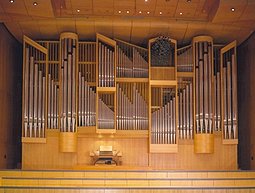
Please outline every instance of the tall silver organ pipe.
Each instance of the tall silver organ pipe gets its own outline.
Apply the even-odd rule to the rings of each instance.
[[[60,44],[59,46],[59,41],[50,41],[46,43],[44,42],[38,42],[40,43],[48,49],[48,61],[47,88],[47,92],[48,90],[47,97],[47,129],[59,129],[59,61],[59,50]]]
[[[113,93],[111,94],[99,94],[98,99],[98,125],[98,129],[113,129],[115,128],[114,123],[115,125],[115,121],[114,104],[114,100],[115,94]]]
[[[176,121],[175,114],[176,116],[175,99],[175,89],[169,88],[152,88],[152,96],[155,96],[155,98],[152,98],[152,102],[151,123],[152,121],[151,128],[151,143],[154,144],[176,144]]]
[[[115,87],[115,51],[113,47],[106,44],[100,41],[99,40],[98,47],[98,87]]]
[[[220,49],[223,47],[220,45],[215,45],[213,46],[214,62],[214,119],[215,131],[221,131],[221,110],[222,105],[221,98],[221,73],[220,56]]]
[[[213,105],[212,94],[213,66],[213,51],[212,47],[213,41],[211,37],[205,36],[194,37],[193,40],[194,57],[195,71],[195,92],[196,102],[195,100],[196,106],[195,112],[196,122],[196,133],[213,133]]]
[[[24,56],[24,80],[23,84],[24,88],[23,87],[24,98],[23,103],[24,113],[23,118],[24,116],[23,123],[23,132],[22,136],[32,138],[41,138],[45,137],[45,130],[46,126],[45,119],[45,113],[46,91],[46,59],[47,55],[45,50],[45,53],[31,45],[25,43]]]
[[[179,48],[177,51],[177,56],[178,60],[177,69],[178,72],[192,72],[193,70],[193,52],[192,45],[189,45],[182,48]]]
[[[117,56],[118,54],[117,63],[117,77],[124,77],[143,78],[147,78],[148,76],[148,53],[147,49],[130,44],[120,40],[116,40],[117,44]]]
[[[148,100],[147,102],[145,96],[148,91],[148,85],[145,83],[118,83],[117,86],[117,129],[120,130],[147,130],[148,128]]]
[[[76,72],[77,58],[78,38],[76,34],[72,33],[62,33],[60,37],[61,55],[60,57],[61,63],[60,62],[61,68],[61,79],[60,77],[61,82],[60,86],[61,96],[61,100],[60,105],[61,103],[60,120],[60,131],[63,132],[76,132],[76,76]]]
[[[193,137],[193,85],[192,78],[178,78],[178,111],[179,113],[178,120],[179,138],[182,139],[192,139]]]
[[[84,80],[84,77],[80,71],[78,74],[78,79],[79,83],[78,88],[79,92],[78,97],[79,102],[78,109],[78,126],[95,126],[96,122],[96,98],[95,87],[93,87],[89,86],[88,82]]]
[[[95,126],[96,124],[96,83],[95,85],[96,79],[96,57],[95,59],[96,51],[96,43],[92,42],[79,42],[79,46],[78,69],[78,123],[77,121],[79,127]]]
[[[224,139],[237,139],[237,71],[236,58],[236,54],[235,47],[232,48],[222,53],[222,66],[223,72],[222,76],[223,86],[223,101],[224,105],[223,120],[223,131],[224,129],[223,135]],[[235,43],[234,41],[234,45],[236,45]]]

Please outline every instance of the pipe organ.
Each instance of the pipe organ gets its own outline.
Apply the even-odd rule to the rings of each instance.
[[[27,144],[32,143],[42,143],[47,144],[47,133],[55,132],[58,136],[59,147],[57,151],[77,153],[79,147],[78,136],[80,141],[85,137],[102,135],[106,138],[110,135],[122,138],[146,138],[147,143],[145,145],[150,156],[159,153],[166,154],[179,152],[180,145],[187,144],[192,145],[195,153],[214,153],[215,137],[221,136],[222,145],[227,144],[235,145],[238,143],[237,112],[237,80],[236,41],[226,46],[213,44],[213,39],[208,36],[202,36],[194,37],[191,44],[177,49],[177,41],[168,37],[159,37],[150,39],[148,43],[148,49],[117,39],[111,39],[100,34],[96,34],[96,42],[89,42],[79,41],[76,33],[62,33],[59,41],[41,41],[35,42],[25,36],[24,41],[23,86],[23,109],[22,142]]]

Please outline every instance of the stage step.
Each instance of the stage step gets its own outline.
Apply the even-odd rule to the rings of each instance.
[[[255,188],[255,172],[251,171],[183,171],[20,171],[11,170],[7,171],[0,171],[1,181],[1,187],[4,188],[58,188],[79,188],[83,189],[96,188],[116,188],[121,189],[138,188],[147,189],[145,188],[154,189],[160,188],[167,189],[199,189],[203,188],[210,189],[218,189]]]
[[[0,173],[0,177],[14,177],[25,178],[23,177],[32,178],[132,178],[153,179],[157,178],[164,179],[191,179],[195,178],[202,179],[222,179],[243,178],[255,178],[255,171],[151,171],[153,170],[146,171],[142,170],[132,171],[101,171],[94,170],[84,171],[62,170],[43,170],[45,171],[37,170],[2,170]]]

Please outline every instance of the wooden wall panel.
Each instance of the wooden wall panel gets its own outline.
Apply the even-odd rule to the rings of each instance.
[[[59,150],[59,141],[58,136],[50,136],[52,137],[47,137],[47,144],[35,144],[23,143],[22,146],[22,168],[25,169],[35,169],[39,168],[44,169],[70,169],[74,165],[77,163],[76,154],[74,153],[60,153]]]
[[[58,136],[47,136],[47,144],[23,144],[22,151],[23,151],[22,158],[22,168],[25,169],[62,169],[60,168],[70,169],[74,166],[80,165],[85,166],[91,164],[91,159],[89,153],[95,150],[98,150],[100,145],[112,145],[114,149],[121,151],[124,154],[122,160],[123,165],[134,166],[147,166],[148,162],[148,142],[147,138],[139,139],[124,139],[104,138],[99,135],[98,138],[90,137],[92,138],[78,138],[77,153],[59,153],[58,144]]]
[[[194,149],[193,140],[187,141],[180,140],[177,154],[148,154],[148,138],[118,138],[100,135],[92,137],[78,137],[78,146],[77,153],[59,153],[58,148],[58,136],[47,136],[47,144],[23,144],[22,167],[24,169],[59,169],[61,168],[70,169],[74,168],[79,169],[86,169],[86,166],[91,165],[91,159],[88,153],[98,149],[100,145],[112,145],[114,149],[122,151],[122,163],[123,167],[140,168],[142,169],[149,166],[154,169],[195,170],[233,170],[237,169],[237,145],[222,145],[221,136],[219,133],[215,138],[214,154],[195,154]]]
[[[21,97],[16,96],[22,96],[21,92],[22,62],[22,47],[20,43],[9,33],[3,24],[0,24],[0,168],[16,168],[17,163],[21,161],[20,156],[20,150],[21,146],[20,142],[21,122]]]
[[[240,168],[245,169],[255,169],[255,121],[254,117],[255,113],[255,102],[254,98],[255,94],[255,88],[254,84],[255,80],[255,56],[254,52],[255,48],[255,32],[244,43],[239,46],[237,51],[238,65],[238,105],[239,113],[238,111],[239,121],[239,162]]]
[[[193,140],[188,141],[186,140],[179,140],[178,150],[178,154],[151,154],[151,165],[153,168],[160,169],[164,168],[168,169],[187,170],[232,170],[237,169],[237,145],[222,145],[221,139],[221,135],[219,134],[215,136],[214,149],[214,154],[195,154],[194,149]]]

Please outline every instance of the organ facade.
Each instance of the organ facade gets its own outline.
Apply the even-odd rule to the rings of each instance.
[[[159,36],[148,40],[148,48],[141,47],[118,39],[112,39],[96,33],[96,42],[80,41],[77,34],[71,33],[62,33],[59,40],[53,41],[33,41],[24,35],[23,50],[23,111],[22,134],[22,169],[37,169],[86,167],[92,164],[90,152],[97,149],[103,145],[109,145],[122,152],[122,165],[129,167],[135,166],[148,167],[155,169],[237,169],[238,120],[237,113],[237,81],[236,42],[225,45],[214,44],[212,36],[195,36],[189,46],[177,48],[177,41],[168,37]]]

